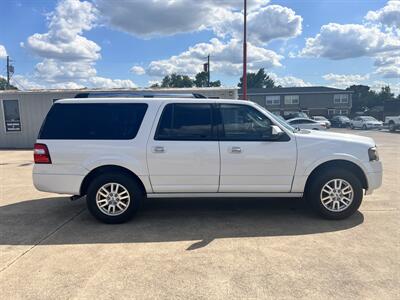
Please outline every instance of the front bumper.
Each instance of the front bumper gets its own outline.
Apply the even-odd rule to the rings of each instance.
[[[378,188],[382,185],[382,179],[383,175],[382,164],[380,161],[373,161],[368,164],[367,172],[365,174],[367,178],[368,188],[365,192],[366,195],[372,194],[373,191]]]

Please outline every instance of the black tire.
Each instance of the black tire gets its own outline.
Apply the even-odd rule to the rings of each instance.
[[[395,132],[396,131],[396,127],[394,122],[390,122],[389,125],[389,131],[391,132]]]
[[[112,224],[116,224],[123,223],[130,220],[134,215],[138,209],[141,205],[145,196],[142,190],[136,180],[127,174],[119,173],[107,173],[98,176],[90,183],[87,194],[87,206],[90,213],[98,220],[105,223]],[[96,197],[98,190],[102,187],[108,183],[117,183],[123,186],[129,193],[130,201],[127,208],[121,213],[117,215],[108,215],[101,210],[98,206],[96,202]]]
[[[307,189],[307,199],[311,205],[314,211],[324,218],[338,220],[347,218],[354,214],[358,209],[362,203],[363,195],[363,190],[362,185],[359,179],[351,172],[347,170],[343,169],[341,170],[325,170],[320,173],[312,178],[308,188]],[[341,211],[335,212],[328,209],[324,206],[321,200],[321,192],[325,184],[333,179],[341,179],[346,181],[350,184],[353,189],[353,199],[349,206],[345,209]]]

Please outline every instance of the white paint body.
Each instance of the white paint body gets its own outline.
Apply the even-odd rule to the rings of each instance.
[[[303,194],[307,179],[313,170],[323,163],[334,160],[345,160],[353,163],[360,167],[367,179],[369,194],[381,185],[382,175],[382,166],[380,161],[369,161],[368,149],[375,146],[375,142],[370,138],[351,135],[305,130],[294,132],[284,126],[274,119],[272,114],[253,103],[248,101],[211,99],[142,99],[114,98],[110,99],[76,99],[58,100],[62,102],[97,103],[111,102],[130,103],[148,103],[148,108],[137,136],[131,140],[40,140],[36,142],[46,144],[50,153],[52,164],[35,164],[33,171],[33,179],[35,187],[42,191],[66,194],[80,195],[83,180],[90,172],[98,167],[109,165],[119,166],[128,169],[138,176],[146,190],[148,197],[184,196],[188,197],[243,196],[299,197]],[[160,116],[166,104],[177,103],[224,103],[250,105],[268,117],[288,135],[290,140],[285,142],[267,141],[158,141],[153,139]],[[240,147],[240,152],[232,152],[232,147]]]

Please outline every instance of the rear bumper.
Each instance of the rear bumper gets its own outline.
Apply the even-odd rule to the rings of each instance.
[[[36,189],[40,191],[53,193],[79,195],[80,191],[81,184],[85,176],[78,175],[54,174],[47,174],[33,173],[33,183]]]

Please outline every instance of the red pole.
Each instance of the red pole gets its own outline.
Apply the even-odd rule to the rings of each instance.
[[[247,0],[244,0],[244,26],[243,45],[243,75],[242,84],[243,100],[247,100],[247,23]]]

